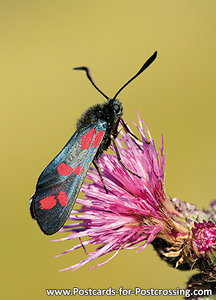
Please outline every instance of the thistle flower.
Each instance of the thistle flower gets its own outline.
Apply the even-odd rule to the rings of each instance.
[[[103,154],[98,161],[105,185],[109,192],[107,195],[96,169],[91,169],[86,176],[93,183],[85,182],[80,190],[85,194],[84,199],[77,199],[77,203],[81,204],[81,208],[72,212],[68,220],[77,222],[64,226],[61,231],[69,235],[60,239],[61,241],[79,238],[80,243],[58,256],[83,247],[84,251],[89,244],[97,247],[95,251],[87,254],[87,258],[80,262],[62,270],[75,270],[91,261],[108,253],[115,252],[108,260],[95,266],[99,267],[112,259],[120,250],[136,248],[142,250],[151,243],[161,258],[174,267],[184,270],[197,268],[202,272],[208,272],[208,276],[216,280],[216,223],[216,203],[212,204],[209,210],[202,211],[191,204],[182,202],[176,198],[171,198],[166,194],[164,183],[165,157],[163,151],[163,136],[161,150],[157,151],[153,140],[148,129],[138,114],[139,126],[132,122],[140,133],[143,142],[133,138],[127,133],[121,132],[121,137],[115,138],[122,160],[130,170],[137,174],[140,178],[127,171],[118,160],[113,148],[114,155]],[[84,242],[80,239],[87,238]]]

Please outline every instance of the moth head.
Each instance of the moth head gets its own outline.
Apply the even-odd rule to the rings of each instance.
[[[123,114],[123,106],[121,102],[117,99],[109,99],[107,100],[107,104],[110,108],[110,109],[113,113],[115,118],[118,118],[122,116]]]

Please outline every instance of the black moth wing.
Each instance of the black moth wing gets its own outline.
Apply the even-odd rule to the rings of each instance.
[[[30,200],[30,208],[32,217],[36,219],[41,229],[45,234],[50,235],[55,233],[64,225],[75,202],[83,181],[91,163],[92,162],[103,139],[103,137],[107,127],[107,122],[99,120],[98,123],[90,125],[79,131],[77,130],[65,146],[55,158],[48,165],[41,174],[38,180],[35,193]]]

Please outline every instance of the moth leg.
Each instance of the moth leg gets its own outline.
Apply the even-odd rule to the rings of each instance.
[[[101,173],[100,168],[94,160],[93,159],[93,164],[99,175],[103,186],[106,193],[108,194],[108,191],[104,183],[103,178]]]
[[[114,139],[116,138],[122,129],[125,129],[126,132],[130,133],[130,131],[123,119],[119,118],[114,129],[112,134]],[[139,146],[134,138],[132,138],[133,141],[140,150],[143,151],[143,150],[140,146],[140,144]],[[121,128],[118,132],[118,125],[121,124]],[[135,138],[139,140],[133,133],[131,133]],[[124,125],[123,126],[120,122],[120,120],[122,120]],[[125,127],[126,125],[126,129]]]
[[[79,236],[80,243],[86,255],[88,254],[85,247],[82,242],[81,238]]]
[[[144,142],[148,144],[150,144],[150,142],[148,141],[143,140],[139,139],[136,135],[133,134],[123,119],[121,118],[122,123],[124,128],[127,133],[128,133],[133,137],[138,140],[142,142]]]
[[[121,124],[122,128],[127,132],[125,133],[129,133],[131,135],[132,134],[133,136],[132,135],[131,138],[132,140],[141,151],[144,152],[144,151],[141,147],[136,141],[136,139],[140,141],[141,141],[141,140],[134,135],[134,134],[128,131],[126,131],[130,129],[127,127],[125,129],[124,125]],[[124,124],[127,126],[127,124],[125,122]],[[142,142],[146,142],[144,141],[142,141]]]
[[[118,127],[121,119],[119,118],[117,121],[116,125],[115,123],[115,128],[113,130],[112,135],[114,139],[117,137],[121,130],[121,128],[118,132]]]
[[[118,150],[118,148],[114,138],[112,137],[111,137],[114,147],[117,157],[118,160],[127,171],[136,176],[139,178],[140,178],[142,177],[132,171],[122,162],[120,154]]]

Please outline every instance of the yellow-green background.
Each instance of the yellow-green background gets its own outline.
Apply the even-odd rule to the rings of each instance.
[[[88,271],[86,266],[74,272],[58,272],[58,269],[74,264],[84,257],[83,250],[55,259],[54,256],[71,246],[72,242],[50,243],[50,238],[41,233],[36,223],[30,217],[28,209],[28,200],[33,193],[38,176],[45,166],[57,153],[74,132],[76,120],[87,107],[104,100],[90,84],[82,73],[72,71],[72,67],[86,65],[90,67],[94,78],[99,87],[111,97],[123,83],[140,68],[143,63],[154,51],[158,49],[158,58],[150,68],[123,92],[119,98],[123,101],[125,112],[124,117],[125,121],[136,120],[135,107],[139,110],[157,143],[160,147],[162,131],[165,139],[166,169],[166,187],[169,194],[197,204],[200,208],[207,207],[210,201],[216,197],[215,180],[215,120],[216,26],[216,0],[194,1],[185,1],[109,0],[73,1],[75,0],[13,1],[0,1],[0,42],[1,156],[1,257],[1,299],[33,299],[46,298],[45,288],[71,288],[75,286],[82,288],[117,288],[121,285],[125,288],[168,288],[185,287],[185,283],[192,272],[182,272],[170,268],[156,256],[151,246],[137,255],[135,251],[121,251],[117,257],[103,267]],[[61,236],[57,234],[53,238]]]

